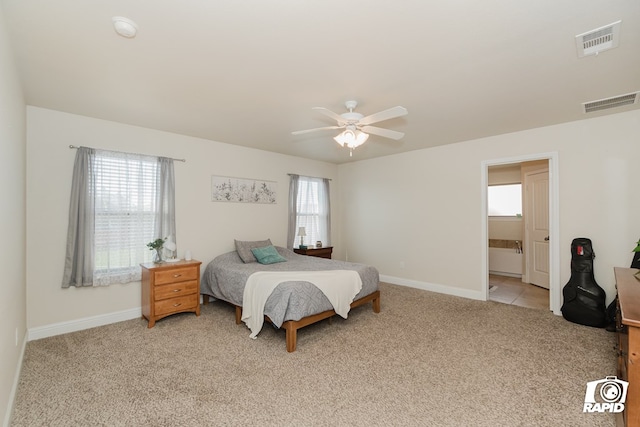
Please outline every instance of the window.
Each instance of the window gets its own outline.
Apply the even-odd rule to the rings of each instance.
[[[522,216],[522,191],[521,184],[511,184],[507,185],[493,185],[488,187],[488,216],[515,216],[519,217]]]
[[[100,283],[107,282],[126,283],[131,281],[140,280],[140,263],[151,262],[153,253],[146,247],[146,243],[156,239],[154,232],[156,209],[156,177],[158,173],[159,165],[156,158],[121,156],[103,152],[97,152],[94,160],[95,180],[95,263],[94,280]]]
[[[152,262],[153,252],[145,245],[159,237],[164,238],[171,236],[175,242],[175,223],[173,163],[171,159],[90,149],[85,147],[79,147],[74,172],[69,221],[69,233],[63,287],[74,286],[97,286],[138,281],[141,277],[140,263]]]
[[[330,217],[329,184],[328,179],[291,175],[290,201],[289,248],[296,247],[300,244],[299,228],[304,226],[306,235],[303,239],[305,245],[315,245],[316,241],[321,241],[325,247],[330,245]]]

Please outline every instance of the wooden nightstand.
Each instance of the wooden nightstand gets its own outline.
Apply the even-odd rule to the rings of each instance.
[[[332,246],[328,247],[317,248],[313,247],[309,247],[306,249],[294,248],[293,251],[298,254],[317,257],[331,259],[332,253]]]
[[[186,261],[182,260],[175,262],[166,262],[159,264],[152,263],[142,264],[142,314],[148,321],[148,328],[152,328],[157,320],[176,313],[185,312],[195,312],[196,316],[200,316],[199,294],[200,280],[200,261],[194,260]]]

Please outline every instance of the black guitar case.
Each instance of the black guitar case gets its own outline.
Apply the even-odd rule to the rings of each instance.
[[[606,307],[606,293],[595,281],[593,270],[593,260],[595,256],[590,238],[577,238],[572,241],[571,248],[572,257],[571,262],[571,278],[563,289],[563,296],[564,300],[561,310],[564,318],[569,321],[587,326],[598,327],[603,327],[607,326]]]

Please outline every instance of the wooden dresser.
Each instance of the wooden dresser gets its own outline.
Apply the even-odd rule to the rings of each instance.
[[[629,382],[628,390],[623,415],[624,426],[640,426],[640,281],[633,276],[640,270],[628,268],[614,267],[618,298],[618,307],[616,317],[618,364],[617,374],[618,378]]]
[[[317,257],[331,259],[332,255],[332,246],[317,248],[311,246],[306,249],[294,248],[293,251],[298,254]]]
[[[148,327],[152,328],[157,320],[176,313],[185,312],[195,312],[196,316],[200,316],[199,292],[200,284],[200,261],[194,260],[186,261],[182,260],[175,262],[166,262],[159,264],[152,263],[142,264],[142,314],[148,321]]]

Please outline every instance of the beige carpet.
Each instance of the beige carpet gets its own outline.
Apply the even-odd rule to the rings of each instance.
[[[351,311],[348,321],[338,317],[299,331],[297,352],[289,354],[285,350],[284,332],[266,325],[256,341],[248,338],[249,330],[243,325],[235,325],[232,308],[219,302],[203,306],[202,315],[180,314],[159,321],[153,329],[147,329],[145,320],[134,320],[28,343],[13,418],[12,426],[233,426],[237,425],[306,426],[614,426],[614,417],[609,414],[582,414],[586,383],[615,374],[614,333],[570,323],[548,312],[490,302],[480,302],[381,283],[382,313],[374,314],[369,305]]]

